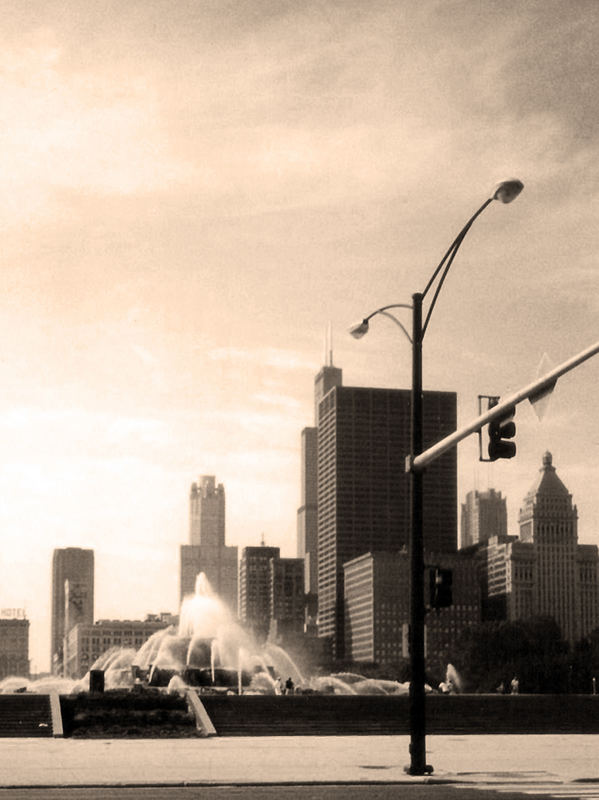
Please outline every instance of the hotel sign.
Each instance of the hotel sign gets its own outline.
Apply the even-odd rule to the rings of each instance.
[[[25,609],[19,608],[0,608],[0,619],[26,619]]]

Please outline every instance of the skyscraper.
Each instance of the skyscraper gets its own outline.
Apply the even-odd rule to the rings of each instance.
[[[318,532],[317,505],[317,427],[307,427],[302,430],[301,437],[301,504],[297,513],[297,557],[304,559],[305,593],[316,595],[318,590],[317,577],[317,554]]]
[[[190,494],[190,544],[217,547],[223,547],[225,543],[225,492],[222,484],[215,485],[215,476],[201,476],[198,483],[192,483]]]
[[[92,624],[94,615],[94,551],[90,549],[74,548],[54,549],[52,567],[51,630],[51,671],[55,674],[62,674],[64,669],[63,658],[64,639],[72,626],[80,622]]]
[[[317,606],[318,580],[318,433],[317,423],[318,406],[323,397],[334,387],[342,385],[342,370],[333,365],[332,352],[329,351],[329,364],[323,366],[316,376],[314,382],[315,426],[303,428],[301,435],[301,485],[300,506],[297,513],[297,557],[304,559],[305,592],[308,597],[309,614],[316,614]]]
[[[280,557],[280,547],[268,547],[263,544],[261,546],[243,548],[239,565],[239,618],[244,625],[250,628],[259,641],[264,641],[267,637],[269,631],[271,615],[272,583],[271,561]]]
[[[270,633],[277,639],[283,640],[290,635],[298,636],[304,632],[304,608],[305,604],[304,583],[304,560],[297,558],[275,558],[270,560]]]
[[[552,463],[552,454],[545,452],[539,476],[525,497],[519,518],[521,541],[535,544],[535,566],[533,586],[533,610],[538,615],[552,616],[560,627],[564,637],[571,642],[591,631],[582,629],[582,622],[588,612],[581,613],[581,582],[587,583],[581,566],[589,561],[590,550],[594,550],[594,581],[597,586],[597,548],[588,545],[581,550],[578,541],[577,527],[578,519],[577,508],[572,502],[572,497],[559,477]],[[594,607],[594,621],[597,625],[597,596],[595,587]],[[590,592],[587,584],[586,593]]]
[[[233,613],[237,614],[237,547],[229,547],[225,545],[225,492],[222,484],[216,485],[214,476],[201,476],[198,482],[192,483],[190,493],[190,523],[189,544],[180,546],[180,601],[187,595],[194,594],[197,575],[201,572],[205,573],[214,591],[229,607]]]
[[[557,474],[550,453],[545,452],[540,473],[524,500],[520,513],[520,538],[513,536],[494,537],[479,543],[479,558],[485,569],[486,599],[486,618],[516,620],[539,616],[552,617],[559,626],[564,637],[572,644],[599,626],[599,554],[597,545],[578,545],[577,527],[578,515],[571,495]]]
[[[318,571],[319,635],[332,638],[334,656],[344,658],[343,564],[369,551],[399,551],[408,545],[410,528],[409,476],[405,471],[405,460],[410,452],[410,391],[404,390],[378,389],[335,386],[320,400],[318,420]],[[428,552],[453,553],[457,546],[457,458],[455,449],[446,453],[427,469],[424,485],[424,545]],[[429,446],[456,429],[456,394],[448,392],[424,392],[424,447]]]
[[[493,536],[502,537],[507,536],[507,516],[506,499],[493,488],[486,491],[473,490],[467,493],[465,501],[461,507],[461,528],[460,547],[465,548],[483,541],[487,540]]]
[[[406,653],[404,635],[409,623],[409,599],[410,565],[408,552],[369,552],[344,564],[346,635],[345,657],[355,661],[375,662],[381,664],[396,664]],[[474,560],[461,554],[424,555],[428,564],[451,570],[453,577],[453,602],[451,606],[437,609],[427,614],[425,632],[427,652],[427,667],[436,671],[445,669],[449,652],[465,629],[480,622],[481,597]],[[430,580],[427,573],[424,584]]]

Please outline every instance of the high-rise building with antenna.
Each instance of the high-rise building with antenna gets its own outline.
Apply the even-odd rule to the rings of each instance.
[[[315,426],[302,430],[302,504],[298,511],[298,556],[304,558],[307,592],[317,594],[318,636],[330,640],[335,658],[344,658],[344,564],[368,552],[400,552],[408,545],[410,516],[409,477],[405,471],[405,459],[410,451],[410,391],[342,386],[342,369],[333,366],[330,332],[326,352],[327,361],[315,378]],[[426,471],[424,528],[425,548],[431,553],[455,553],[457,548],[457,457],[455,450],[445,454]],[[456,426],[456,393],[426,391],[424,395],[424,445],[428,446],[454,431]]]
[[[332,330],[329,322],[325,339],[324,358],[324,365],[315,377],[314,386],[314,426],[304,428],[301,433],[301,491],[300,504],[297,514],[297,557],[304,559],[304,569],[305,591],[309,598],[308,610],[316,614],[316,598],[318,590],[318,555],[317,482],[317,423],[318,407],[321,400],[333,387],[342,385],[342,370],[334,366],[333,361]]]
[[[408,390],[334,386],[319,403],[317,460],[318,556],[318,633],[332,642],[334,656],[339,660],[345,658],[344,564],[368,552],[399,552],[408,547],[410,531],[410,481],[405,469],[405,460],[410,452],[410,418],[411,396]],[[424,547],[428,554],[455,553],[457,548],[457,456],[455,449],[444,454],[428,468],[424,485]],[[425,449],[456,429],[456,393],[425,391],[423,395],[423,433]]]

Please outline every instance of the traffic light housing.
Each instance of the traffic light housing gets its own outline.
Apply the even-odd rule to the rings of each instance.
[[[513,418],[515,415],[515,406],[512,406],[503,416],[489,423],[488,430],[489,441],[488,444],[488,455],[490,461],[513,458],[516,454],[516,443],[509,441],[505,441],[513,438],[516,433],[516,427]]]
[[[451,606],[453,602],[452,589],[452,582],[453,574],[451,569],[445,569],[438,567],[432,567],[429,572],[430,590],[430,606],[437,609]]]

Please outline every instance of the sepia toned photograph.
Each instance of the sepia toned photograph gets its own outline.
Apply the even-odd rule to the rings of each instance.
[[[224,800],[243,798],[459,800],[599,797],[599,4],[594,0],[0,0],[1,223],[0,372],[0,800]]]

